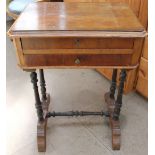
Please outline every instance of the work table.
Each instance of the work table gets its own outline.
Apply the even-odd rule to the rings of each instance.
[[[141,54],[143,40],[146,35],[146,31],[132,11],[125,3],[83,3],[43,2],[41,3],[33,3],[29,4],[13,25],[8,32],[8,34],[13,40],[18,60],[18,65],[25,71],[31,72],[31,81],[33,85],[35,97],[35,102],[38,118],[37,132],[38,144],[38,151],[46,151],[46,131],[47,119],[52,116],[74,116],[99,115],[109,117],[109,121],[111,125],[112,133],[112,145],[113,149],[118,150],[120,149],[120,126],[119,119],[122,102],[123,89],[126,76],[126,69],[133,69],[138,67]],[[49,112],[48,108],[50,100],[50,96],[46,92],[46,86],[44,76],[43,69],[52,68],[113,68],[112,83],[109,92],[105,94],[105,100],[107,104],[107,112],[85,112],[81,111],[63,112]],[[117,98],[115,99],[117,69],[121,68],[120,81],[120,85],[119,83]],[[41,100],[38,90],[37,82],[38,82],[36,70],[39,69],[41,88]]]

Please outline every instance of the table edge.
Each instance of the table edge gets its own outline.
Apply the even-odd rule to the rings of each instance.
[[[107,31],[11,31],[11,29],[9,29],[9,31],[7,33],[10,38],[14,38],[35,37],[103,37],[108,38],[112,37],[131,38],[142,38],[146,36],[147,36],[147,32],[145,30],[139,31]]]

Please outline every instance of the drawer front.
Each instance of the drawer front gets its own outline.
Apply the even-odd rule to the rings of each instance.
[[[84,66],[82,67],[103,66],[129,66],[131,61],[131,54],[125,54],[127,55],[119,54],[112,54],[114,55],[108,54],[94,54],[96,55],[88,54],[66,54],[68,55],[62,54],[50,54],[52,55],[44,54],[28,54],[24,55],[25,66],[33,67],[40,66],[49,66],[54,67],[59,66],[57,67],[66,66],[80,67]]]
[[[58,49],[132,49],[134,45],[134,41],[133,39],[125,38],[104,38],[22,38],[21,41],[23,50],[27,51],[30,50],[42,50],[43,53],[45,51],[43,50]]]

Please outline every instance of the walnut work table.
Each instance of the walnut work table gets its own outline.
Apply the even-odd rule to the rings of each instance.
[[[112,132],[112,147],[115,151],[120,149],[120,126],[119,119],[122,102],[123,89],[126,76],[126,69],[135,69],[138,65],[142,47],[143,39],[146,34],[146,32],[130,8],[126,4],[120,3],[83,3],[44,2],[40,3],[30,3],[8,31],[8,34],[13,40],[14,45],[16,49],[16,53],[18,60],[18,65],[25,71],[30,71],[31,81],[33,85],[35,100],[35,104],[38,118],[37,133],[38,151],[42,152],[46,151],[46,132],[47,120],[49,117],[62,116],[87,116],[85,115],[104,116],[109,117],[109,120]],[[50,68],[100,68],[98,67],[113,68],[112,83],[109,92],[105,94],[105,100],[107,104],[107,111],[94,112],[82,111],[54,112],[49,112],[48,108],[50,100],[50,96],[46,92],[46,87],[43,69]],[[118,89],[118,93],[115,100],[117,68],[121,69],[120,78],[120,83]],[[41,97],[40,97],[37,84],[38,80],[36,70],[39,69],[41,92]]]

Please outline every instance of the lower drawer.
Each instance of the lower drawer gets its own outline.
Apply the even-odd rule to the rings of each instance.
[[[94,54],[96,55],[88,54],[25,54],[24,56],[24,60],[25,66],[32,67],[49,66],[53,67],[60,66],[76,66],[74,67],[83,66],[87,67],[107,66],[129,66],[131,61],[131,54]]]

